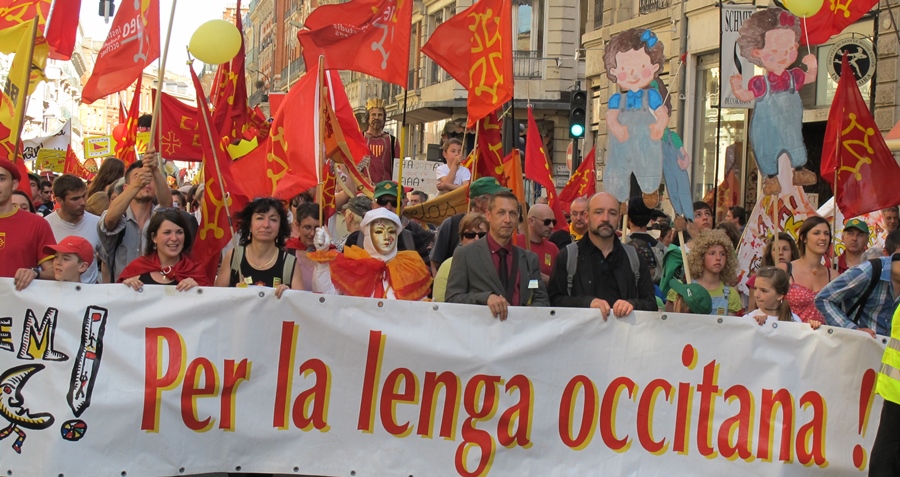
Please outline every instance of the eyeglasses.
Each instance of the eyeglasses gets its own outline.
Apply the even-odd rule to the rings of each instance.
[[[555,219],[544,219],[543,224],[546,226],[556,226],[557,222],[557,220]]]
[[[382,196],[378,198],[377,197],[376,202],[379,206],[384,207],[389,206],[387,205],[392,205],[396,207],[397,202],[397,198],[392,196]]]
[[[463,232],[462,236],[466,239],[475,239],[477,235],[478,238],[482,238],[486,236],[487,232]]]

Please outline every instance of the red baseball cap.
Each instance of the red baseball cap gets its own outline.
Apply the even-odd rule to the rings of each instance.
[[[86,263],[91,264],[94,259],[94,251],[92,245],[84,238],[77,236],[68,236],[59,241],[57,245],[48,245],[43,248],[43,253],[48,254],[74,253],[78,255],[80,259]]]
[[[17,181],[21,181],[21,176],[19,171],[17,167],[14,163],[9,160],[4,158],[0,158],[0,168],[6,169],[11,175],[13,179]]]

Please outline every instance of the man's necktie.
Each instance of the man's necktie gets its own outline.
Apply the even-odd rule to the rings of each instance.
[[[499,259],[499,269],[498,273],[504,295],[504,297],[509,288],[509,273],[507,260],[508,250],[504,248],[500,248],[497,252]]]

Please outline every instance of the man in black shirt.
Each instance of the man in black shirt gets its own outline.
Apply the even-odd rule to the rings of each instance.
[[[611,194],[603,192],[594,195],[588,202],[588,233],[572,245],[560,249],[548,287],[552,306],[599,308],[605,320],[611,310],[614,316],[621,318],[635,310],[658,311],[650,272],[645,261],[631,246],[622,244],[616,236],[616,225],[619,221],[619,203]],[[568,258],[570,253],[577,253],[574,270],[569,271]]]

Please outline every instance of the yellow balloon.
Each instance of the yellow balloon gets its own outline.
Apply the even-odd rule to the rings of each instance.
[[[236,56],[240,48],[242,40],[241,34],[237,29],[235,25],[227,21],[216,19],[203,24],[193,33],[188,46],[189,50],[194,57],[208,64],[220,64],[228,62]]]
[[[785,7],[798,17],[807,18],[816,14],[823,7],[823,0],[789,0],[784,2]]]

